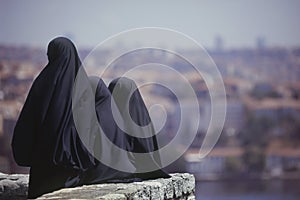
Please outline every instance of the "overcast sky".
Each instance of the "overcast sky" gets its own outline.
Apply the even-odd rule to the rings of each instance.
[[[214,40],[217,35],[221,36],[224,41],[224,46],[228,48],[237,47],[255,46],[256,37],[264,37],[267,45],[274,46],[300,46],[300,0],[226,0],[222,1],[212,0],[203,1],[199,0],[189,1],[152,1],[131,0],[123,1],[106,1],[96,0],[84,1],[58,0],[44,1],[22,0],[18,1],[8,0],[0,0],[0,44],[4,44],[44,46],[54,37],[58,35],[66,35],[72,38],[78,46],[88,46],[92,47],[112,35],[128,29],[142,27],[162,27],[176,30],[186,34],[205,46],[211,48],[214,44]]]

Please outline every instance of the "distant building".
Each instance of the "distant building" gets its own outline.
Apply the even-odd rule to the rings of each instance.
[[[266,155],[266,168],[270,173],[273,176],[281,176],[284,171],[299,170],[300,170],[300,148],[277,148],[275,149],[268,149]]]
[[[256,83],[253,89],[255,91],[258,93],[267,94],[271,92],[272,92],[273,88],[273,86],[269,83],[263,82],[259,82],[261,83]]]
[[[185,156],[187,170],[189,173],[193,173],[196,177],[196,178],[213,179],[222,176],[226,173],[227,169],[226,168],[226,159],[233,157],[239,159],[241,159],[243,152],[244,151],[240,148],[235,147],[237,148],[215,148],[204,158],[200,160],[199,157],[199,150],[190,150]]]
[[[264,49],[266,45],[266,41],[265,37],[261,36],[259,37],[257,37],[256,40],[256,48],[259,49]]]
[[[236,133],[240,131],[243,126],[245,122],[245,107],[243,102],[237,99],[229,99],[227,100],[226,111],[226,116],[224,126],[225,131],[229,130],[235,134]],[[209,101],[204,101],[206,102],[201,102],[200,107],[200,125],[199,127],[200,131],[205,132],[207,129],[211,120],[211,102]],[[216,109],[217,112],[221,102],[217,102]],[[215,115],[218,116],[218,113]]]
[[[226,117],[224,127],[226,131],[230,131],[233,134],[235,134],[240,131],[243,127],[246,119],[245,118],[245,104],[238,100],[230,100],[226,102],[228,103],[227,104]]]
[[[223,38],[219,35],[217,36],[216,36],[214,40],[215,50],[217,52],[222,52],[224,47],[224,43]]]
[[[260,118],[264,117],[275,121],[280,119],[280,117],[285,116],[291,116],[297,119],[300,119],[300,102],[295,100],[287,99],[277,99],[267,98],[269,99],[264,99],[259,101],[257,100],[252,99],[248,99],[245,101],[248,108],[254,115],[255,117]]]

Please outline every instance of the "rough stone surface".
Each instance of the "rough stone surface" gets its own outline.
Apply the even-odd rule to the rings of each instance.
[[[15,199],[17,200],[21,199],[25,199],[27,195],[28,185],[28,180],[29,176],[28,175],[18,174],[9,175],[1,173],[0,174],[0,199]]]
[[[186,199],[191,200],[195,199],[194,193],[195,187],[195,179],[193,175],[186,173],[171,174],[173,177],[166,179],[157,179],[140,182],[126,183],[116,183],[104,184],[86,185],[74,188],[67,188],[43,195],[38,200],[74,199],[84,199],[117,200],[137,200],[141,199],[148,200],[177,199]],[[8,175],[0,173],[0,199],[26,199],[28,184],[28,175]]]

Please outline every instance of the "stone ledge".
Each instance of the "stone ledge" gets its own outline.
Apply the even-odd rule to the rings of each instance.
[[[29,175],[19,174],[13,174],[11,175],[0,173],[0,199],[13,199],[17,200],[22,199],[26,199],[28,187],[28,183]]]
[[[125,183],[119,183],[101,184],[89,185],[73,188],[67,188],[43,195],[37,199],[42,200],[67,199],[96,199],[119,200],[144,199],[188,199],[190,200],[195,199],[194,193],[195,187],[195,179],[193,175],[186,173],[171,174],[173,177],[166,179],[161,179],[149,180],[141,182]],[[0,173],[0,199],[7,199],[11,198],[16,199],[26,199],[28,184],[28,175],[8,175]]]

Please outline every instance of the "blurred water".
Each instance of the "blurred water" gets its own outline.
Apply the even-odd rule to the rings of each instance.
[[[267,181],[257,180],[250,180],[245,181],[241,180],[235,180],[233,181],[200,181],[196,183],[196,199],[199,200],[283,200],[300,200],[300,180],[271,180]]]

